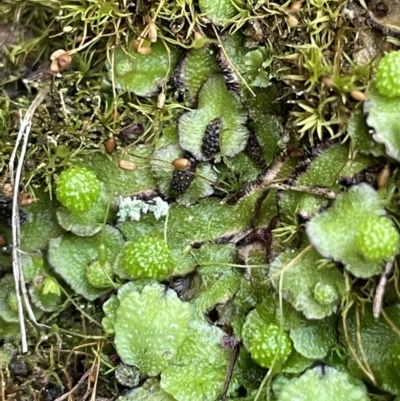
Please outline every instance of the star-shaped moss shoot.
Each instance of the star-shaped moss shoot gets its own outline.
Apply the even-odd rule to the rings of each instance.
[[[123,297],[117,311],[117,320],[115,326],[115,341],[119,355],[124,363],[137,366],[144,375],[153,376],[157,375],[165,369],[176,356],[178,348],[185,339],[190,312],[189,303],[185,303],[179,300],[176,293],[172,290],[168,290],[162,285],[156,283],[144,287],[141,293],[133,291]]]

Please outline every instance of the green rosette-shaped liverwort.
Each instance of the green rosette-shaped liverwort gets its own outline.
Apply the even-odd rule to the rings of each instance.
[[[90,171],[85,168],[76,166],[62,172],[57,183],[56,194],[57,198],[66,208],[72,212],[81,212],[89,210],[100,195],[101,184],[93,172]]]
[[[379,261],[385,259],[389,259],[393,257],[397,254],[399,247],[399,242],[400,238],[398,232],[391,221],[385,217],[372,216],[364,221],[361,225],[355,237],[355,245],[358,251],[366,258],[372,261]]]
[[[137,241],[126,243],[119,256],[122,265],[126,273],[132,278],[153,278],[158,280],[162,280],[168,277],[171,273],[174,266],[174,262],[170,254],[167,244],[162,239],[151,237],[141,237]]]
[[[380,94],[389,97],[395,97],[400,96],[400,51],[394,51],[385,55],[381,60],[377,68],[376,75],[376,83],[378,90]]]
[[[255,332],[250,341],[250,350],[252,358],[259,364],[264,367],[270,368],[274,365],[279,366],[284,363],[292,351],[292,345],[289,336],[275,324],[269,324],[268,326],[264,326],[261,330]]]

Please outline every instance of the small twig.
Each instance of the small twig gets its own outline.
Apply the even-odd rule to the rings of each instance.
[[[97,370],[97,367],[93,368],[86,371],[83,375],[79,380],[77,384],[70,390],[66,393],[59,397],[54,400],[55,401],[63,401],[76,391],[89,375],[91,375],[93,370]]]
[[[378,319],[382,311],[383,300],[385,292],[385,289],[388,279],[392,272],[393,266],[393,262],[391,261],[386,263],[385,268],[385,269],[379,280],[379,282],[377,286],[373,303],[373,314],[376,319]]]
[[[228,393],[229,386],[231,382],[234,370],[236,364],[238,359],[241,346],[241,345],[240,341],[233,337],[226,336],[227,340],[226,339],[226,344],[223,344],[223,348],[228,349],[232,349],[233,351],[231,356],[227,374],[225,379],[224,386],[221,399],[223,400],[221,401],[226,401],[227,391]]]
[[[30,305],[21,265],[20,246],[20,224],[19,205],[18,198],[24,160],[28,143],[29,135],[32,123],[32,118],[37,108],[45,98],[49,91],[50,87],[44,87],[38,93],[36,97],[28,109],[20,123],[20,126],[15,145],[11,156],[9,165],[10,175],[10,181],[13,188],[12,219],[12,246],[13,244],[12,254],[13,272],[15,283],[15,289],[18,308],[18,314],[21,333],[21,340],[22,352],[25,353],[28,351],[24,313],[21,297],[21,290],[23,295],[25,304],[30,318],[38,326],[34,314]],[[22,139],[23,141],[17,166],[14,174],[14,166],[17,153]]]

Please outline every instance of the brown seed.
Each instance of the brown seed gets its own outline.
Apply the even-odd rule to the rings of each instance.
[[[143,39],[135,39],[133,42],[133,47],[135,51],[139,54],[144,55],[150,54],[151,52],[151,47],[147,47],[143,46]]]
[[[138,167],[137,164],[131,161],[127,160],[119,160],[118,163],[118,167],[126,171],[133,171],[137,170]]]
[[[138,54],[142,55],[146,55],[150,54],[152,50],[151,47],[140,47],[137,51]]]
[[[389,9],[386,3],[381,1],[375,5],[375,6],[373,11],[375,16],[379,18],[385,17],[388,14],[389,10]]]
[[[183,158],[175,158],[171,163],[177,171],[178,170],[185,170],[190,167],[191,163],[189,159]]]
[[[112,115],[113,120],[115,121],[119,120],[120,116],[120,115],[119,111],[114,109],[111,115]]]
[[[380,172],[378,176],[377,183],[378,187],[381,188],[385,186],[388,182],[391,176],[390,164],[386,164],[385,166]]]
[[[292,13],[297,13],[302,7],[302,5],[303,1],[297,1],[293,3],[290,7],[289,12]]]
[[[291,28],[295,28],[299,25],[299,21],[295,16],[291,15],[289,15],[288,18],[288,26]]]
[[[58,60],[55,60],[51,61],[50,67],[50,71],[55,74],[59,73],[60,72],[60,68],[59,65]]]
[[[5,183],[2,188],[3,193],[7,196],[10,197],[14,196],[13,195],[13,188],[11,184],[9,183]]]
[[[59,66],[59,70],[62,71],[66,70],[70,65],[72,60],[71,56],[69,54],[65,54],[61,56],[57,59],[57,61]]]
[[[367,100],[365,93],[357,90],[354,90],[350,92],[350,95],[354,100],[359,101],[363,101]]]
[[[32,197],[29,192],[21,192],[23,193],[19,194],[19,202],[18,202],[20,207],[25,207],[29,206],[34,202],[37,200],[33,198]]]
[[[200,32],[196,31],[195,33],[194,31],[194,40],[199,40],[204,39],[204,34],[203,36]]]
[[[157,102],[157,106],[159,109],[163,108],[165,103],[166,97],[165,93],[163,92],[162,92],[158,95]]]
[[[330,89],[331,88],[333,87],[334,83],[332,78],[328,77],[324,77],[322,80],[322,82],[326,87]]]
[[[154,22],[150,22],[149,25],[148,37],[151,42],[154,43],[157,41],[157,28],[155,23]]]
[[[55,51],[50,55],[50,60],[53,61],[58,59],[59,57],[64,55],[67,54],[67,51],[63,49],[59,49]]]
[[[110,154],[115,150],[116,146],[116,141],[115,137],[109,137],[105,142],[104,144],[106,152],[109,154]]]
[[[5,238],[4,235],[0,234],[0,247],[2,247],[6,245],[6,243],[7,243]]]

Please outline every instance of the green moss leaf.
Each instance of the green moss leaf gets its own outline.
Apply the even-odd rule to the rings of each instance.
[[[7,273],[0,281],[0,318],[7,322],[18,322],[18,314],[16,300],[16,296],[14,286],[14,282],[13,275]]]
[[[283,298],[289,302],[297,310],[302,312],[308,319],[321,319],[334,313],[337,309],[340,303],[341,298],[344,294],[345,284],[343,276],[335,266],[318,266],[318,261],[322,258],[315,250],[311,250],[293,263],[292,262],[299,252],[292,250],[288,250],[281,253],[271,264],[269,274],[272,279],[274,287],[282,291]],[[325,285],[335,296],[332,298],[330,303],[320,302],[320,299],[315,297],[314,290],[317,285]],[[282,271],[281,286],[279,276]],[[291,267],[287,269],[284,268],[291,263]]]
[[[284,385],[279,394],[278,401],[310,401],[321,400],[340,401],[344,400],[353,401],[370,401],[366,389],[362,382],[351,377],[348,373],[342,372],[328,366],[324,367],[317,367],[307,370],[301,377],[292,379]]]
[[[28,291],[30,296],[31,303],[42,311],[49,312],[57,310],[61,303],[62,299],[59,287],[55,279],[52,278],[52,273],[48,267],[47,263],[44,263],[44,258],[41,253],[29,254],[21,254],[22,265],[25,281],[30,284]],[[45,291],[49,282],[51,288],[54,288],[54,292],[49,291]]]
[[[48,194],[40,191],[37,195],[40,199],[27,208],[28,216],[27,222],[24,223],[21,227],[21,249],[26,252],[34,251],[46,248],[49,239],[59,237],[63,231],[58,222],[56,216],[56,211],[60,204],[54,199],[50,201]]]
[[[259,114],[253,118],[250,124],[250,128],[254,133],[260,146],[262,156],[265,166],[271,163],[275,155],[279,153],[281,149],[279,144],[282,136],[282,128],[276,116],[272,114]],[[252,152],[248,145],[246,149],[251,158]]]
[[[190,207],[186,207],[178,205],[173,205],[170,210],[168,225],[168,231],[171,236],[188,239],[190,238],[193,242],[198,241],[200,242],[214,239],[228,232],[232,234],[240,231],[249,224],[252,213],[251,207],[254,203],[249,207],[248,203],[242,208],[238,205],[233,206],[221,203],[219,199],[210,197],[205,199],[200,200],[197,204]]]
[[[251,346],[251,340],[254,333],[261,330],[261,328],[267,325],[276,323],[275,318],[275,303],[273,297],[269,294],[263,301],[256,306],[256,308],[249,312],[247,316],[244,324],[242,330],[242,338],[244,346],[249,350]]]
[[[109,71],[110,80],[113,80],[112,74],[114,74],[115,85],[121,90],[124,91],[132,92],[139,96],[152,96],[158,89],[168,78],[176,63],[178,58],[178,53],[176,48],[170,45],[166,48],[165,42],[159,41],[151,46],[151,53],[146,55],[140,55],[132,48],[123,51],[120,47],[115,50],[114,55],[114,69],[109,65]]]
[[[141,293],[134,291],[128,294],[122,299],[117,312],[117,320],[115,326],[116,335],[115,340],[118,352],[124,363],[135,365],[146,375],[155,376],[165,369],[175,357],[179,346],[185,338],[190,311],[189,305],[180,301],[174,291],[165,289],[163,285],[155,284],[146,286]]]
[[[48,312],[53,312],[58,310],[61,304],[62,298],[59,294],[49,293],[44,294],[42,288],[38,288],[31,287],[29,290],[31,301],[35,306],[43,311]]]
[[[202,313],[206,313],[218,304],[220,305],[225,303],[234,296],[240,286],[241,280],[239,275],[234,274],[220,279],[215,281],[208,289],[201,292],[200,296],[196,298],[193,302],[194,307],[199,314],[200,318]]]
[[[400,305],[396,304],[385,308],[385,312],[389,320],[387,321],[382,317],[375,319],[370,308],[366,308],[363,312],[355,313],[354,308],[349,314],[346,320],[346,328],[349,341],[345,341],[345,335],[342,327],[341,337],[342,341],[347,347],[351,346],[357,357],[358,361],[364,365],[368,364],[375,378],[377,387],[393,394],[400,395],[399,370],[396,369],[397,363],[394,357],[398,349],[399,335],[393,331],[392,324],[396,327],[400,327]],[[368,380],[364,375],[354,357],[350,357],[348,363],[349,370],[354,376]]]
[[[354,141],[355,149],[360,152],[368,154],[374,146],[374,142],[368,130],[365,117],[361,110],[353,112],[348,121],[347,131],[352,140]]]
[[[133,152],[137,157],[118,152],[114,152],[112,155],[108,155],[97,153],[85,156],[85,159],[76,163],[91,170],[95,174],[97,178],[103,182],[111,193],[122,196],[144,191],[155,188],[155,183],[148,161],[154,150],[151,146],[136,146]],[[134,171],[126,171],[118,167],[118,161],[122,159],[134,162],[139,168]]]
[[[2,339],[12,339],[13,341],[17,341],[20,337],[20,326],[18,322],[8,322],[3,319],[0,316],[0,335]]]
[[[117,310],[120,304],[120,303],[117,296],[113,295],[103,304],[103,309],[105,316],[102,320],[102,325],[104,330],[107,335],[114,335],[115,333],[115,325],[117,317]]]
[[[307,358],[314,359],[323,359],[334,345],[336,344],[336,318],[329,317],[319,321],[312,320],[306,321],[302,323],[297,327],[292,328],[290,331],[290,337],[293,342],[293,345],[297,352]]]
[[[206,132],[211,134],[210,127],[207,131],[207,129],[213,121],[220,120],[220,130],[216,139],[219,144],[219,150],[212,157],[230,156],[234,156],[245,148],[248,136],[248,132],[245,126],[247,116],[237,96],[226,88],[225,83],[222,76],[214,75],[207,80],[200,92],[198,109],[184,114],[179,121],[179,138],[182,148],[190,152],[199,160],[208,160],[211,156],[203,154],[203,139],[207,144],[208,138]]]
[[[217,73],[220,69],[219,65],[217,64],[215,55],[216,51],[212,46],[207,45],[199,49],[193,49],[188,52],[179,64],[175,73],[175,80],[179,88],[187,90],[189,94],[189,97],[192,103],[196,102],[198,93],[201,87],[210,75]]]
[[[369,87],[366,94],[367,100],[364,104],[364,112],[368,114],[367,121],[368,126],[374,129],[373,138],[376,142],[384,144],[387,154],[398,161],[400,161],[400,127],[398,123],[398,112],[400,105],[400,97],[391,98],[384,96],[379,93],[375,83],[372,82]]]
[[[118,397],[116,401],[176,401],[173,397],[161,389],[159,381],[155,378],[150,378],[140,387],[132,390],[125,395]]]
[[[108,206],[112,200],[112,196],[107,190],[104,184],[102,182],[100,195],[95,202],[94,202],[89,210],[80,212],[71,212],[66,208],[62,207],[57,210],[57,218],[59,223],[64,229],[73,233],[79,236],[91,236],[100,231],[103,225]]]
[[[280,369],[281,365],[285,362],[292,351],[292,345],[289,336],[280,328],[275,324],[263,325],[259,330],[252,333],[252,336],[250,340],[250,350],[252,358],[263,367],[276,368]]]
[[[356,156],[353,160],[349,160],[347,146],[337,145],[333,145],[324,150],[324,147],[315,150],[315,157],[308,165],[305,171],[293,175],[294,180],[293,184],[309,187],[313,187],[317,186],[321,187],[330,188],[335,191],[339,191],[338,180],[353,176],[370,166],[374,161],[364,155]],[[279,197],[280,211],[285,215],[291,215],[295,212],[305,218],[309,218],[316,214],[321,208],[328,205],[328,201],[325,197],[292,191],[281,192]],[[300,172],[305,167],[300,166]]]
[[[201,12],[204,13],[209,20],[216,25],[225,25],[228,21],[228,19],[234,16],[238,12],[234,5],[234,2],[231,0],[200,0],[199,4]],[[238,4],[243,3],[238,0],[233,0]]]
[[[394,228],[386,229],[390,221],[385,222],[383,233],[369,232],[382,224],[373,222],[377,219],[386,219],[385,211],[375,190],[366,183],[351,187],[346,193],[339,194],[333,205],[327,210],[314,218],[307,223],[306,230],[310,241],[323,256],[343,263],[348,271],[358,277],[370,277],[381,272],[383,259],[397,250],[392,246],[398,244],[398,233]],[[373,249],[362,249],[361,241],[366,236],[370,247],[375,244]],[[387,240],[384,245],[380,244],[380,235]],[[366,219],[373,223],[365,223]],[[371,253],[374,248],[373,255]]]
[[[293,374],[297,375],[304,372],[308,368],[315,365],[315,359],[311,359],[307,358],[293,349],[291,354],[290,354],[282,368],[282,372]]]
[[[223,39],[223,48],[220,48],[218,60],[223,71],[224,77],[229,87],[238,90],[242,93],[246,93],[248,90],[239,76],[237,72],[241,73],[242,75],[246,73],[247,68],[245,61],[246,49],[244,45],[245,41],[244,36],[239,32],[237,32],[232,35],[226,34]],[[253,97],[253,94],[248,95]],[[269,88],[263,90],[269,90]]]
[[[104,290],[93,287],[89,282],[86,276],[86,267],[98,257],[98,248],[101,238],[101,232],[91,237],[78,237],[72,234],[65,234],[58,238],[50,240],[48,255],[49,263],[57,273],[61,275],[66,282],[78,293],[82,295],[89,300],[93,300],[105,292]],[[104,232],[104,241],[107,251],[107,261],[112,264],[116,256],[123,244],[123,239],[121,233],[116,229],[107,225]]]
[[[161,387],[170,394],[178,401],[184,401],[203,400],[214,401],[221,395],[225,380],[231,354],[232,353],[225,350],[221,347],[222,338],[226,334],[216,326],[212,326],[201,320],[192,320],[190,324],[186,339],[179,348],[178,353],[174,361],[167,369],[162,372],[161,379]],[[234,377],[231,386],[234,387],[238,385]]]

